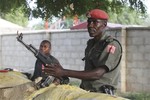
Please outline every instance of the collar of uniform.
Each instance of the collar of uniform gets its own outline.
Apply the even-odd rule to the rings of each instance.
[[[104,30],[102,34],[102,36],[100,40],[101,41],[105,40],[109,35],[110,37],[110,34],[106,33],[106,30]]]

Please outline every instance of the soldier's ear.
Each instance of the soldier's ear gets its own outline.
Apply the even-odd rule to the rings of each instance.
[[[103,21],[103,25],[106,26],[107,26],[107,22],[105,21]]]
[[[103,20],[103,24],[106,28],[107,24],[107,21],[105,20]]]
[[[104,25],[107,26],[107,23],[105,21]]]

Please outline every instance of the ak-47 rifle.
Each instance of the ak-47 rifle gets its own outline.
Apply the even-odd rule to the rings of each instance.
[[[22,44],[30,51],[32,52],[37,59],[41,61],[44,66],[46,66],[46,64],[52,64],[52,63],[51,59],[50,59],[38,50],[31,44],[29,44],[29,45],[25,43],[22,39],[23,39],[23,35],[21,32],[19,35],[17,31],[17,36],[18,34],[17,39],[21,44]],[[53,76],[48,76],[47,78],[36,84],[37,88],[42,88],[48,86],[49,86],[49,84],[53,82],[54,78]]]
[[[43,63],[45,67],[47,63],[48,64],[52,64],[51,60],[47,58],[49,57],[46,56],[37,49],[31,44],[29,44],[29,45],[25,43],[22,39],[23,39],[23,34],[21,33],[22,34],[18,34],[17,40],[24,45],[27,49],[33,53],[36,58],[42,62],[42,65]]]

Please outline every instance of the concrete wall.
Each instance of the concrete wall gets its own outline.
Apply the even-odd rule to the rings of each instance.
[[[149,76],[150,70],[150,29],[146,28],[127,28],[127,50],[127,56],[126,54],[127,59],[126,66],[127,66],[126,75],[127,87],[127,91],[138,91],[150,92],[150,74]]]
[[[6,68],[6,67],[10,68],[14,68],[20,71],[27,71],[33,69],[34,69],[34,64],[36,59],[31,52],[28,51],[23,45],[18,42],[16,38],[17,36],[17,34],[7,34],[5,35],[1,35],[1,65],[0,63],[1,67],[2,68]],[[43,34],[40,32],[38,33],[24,34],[23,39],[27,44],[33,44],[37,49],[39,45],[42,40],[45,39],[45,34]]]
[[[148,74],[150,70],[150,60],[150,39],[149,41],[150,33],[149,35],[150,29],[148,28],[116,28],[108,31],[108,33],[110,33],[120,41],[123,47],[123,57],[120,65],[121,67],[120,82],[119,87],[121,91],[144,92],[150,92],[150,77]],[[56,57],[60,62],[64,68],[70,69],[81,70],[84,68],[84,62],[81,60],[84,56],[84,50],[86,46],[86,43],[89,38],[87,30],[82,30],[70,31],[66,30],[62,31],[52,31],[48,30],[44,31],[38,31],[22,32],[24,35],[22,40],[28,44],[31,44],[38,48],[41,41],[45,39],[51,40],[52,44],[52,55]],[[6,34],[0,35],[0,64],[1,68],[7,68],[5,67],[14,68],[21,71],[28,71],[30,72],[34,70],[34,64],[36,59],[31,52],[30,52],[16,40],[16,33]]]

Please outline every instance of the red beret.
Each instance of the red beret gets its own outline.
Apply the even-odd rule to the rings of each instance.
[[[87,15],[88,19],[89,18],[101,19],[108,20],[109,16],[108,15],[105,11],[98,9],[93,9],[95,10],[91,10]]]

